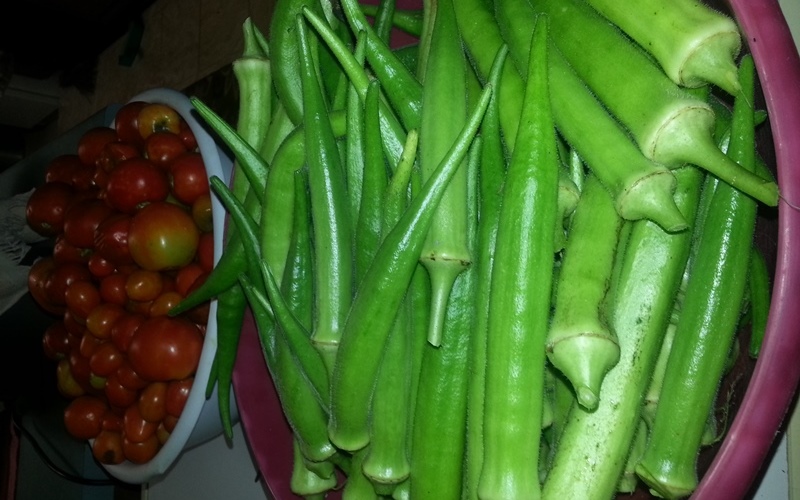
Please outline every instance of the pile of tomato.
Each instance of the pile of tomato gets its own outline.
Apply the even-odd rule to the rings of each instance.
[[[74,438],[91,441],[93,454],[101,463],[149,462],[171,434],[185,405],[200,358],[208,315],[208,303],[173,318],[166,313],[204,280],[213,267],[212,217],[208,177],[195,137],[185,120],[169,105],[133,101],[118,109],[113,126],[92,128],[81,135],[76,152],[59,156],[48,162],[44,182],[33,191],[27,205],[27,224],[38,233],[53,239],[53,253],[34,262],[29,273],[29,291],[38,304],[55,319],[43,335],[44,353],[55,361],[58,391],[69,400],[64,413],[65,428]]]

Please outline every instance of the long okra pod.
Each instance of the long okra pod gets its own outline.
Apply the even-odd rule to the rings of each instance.
[[[466,90],[466,59],[461,45],[451,0],[441,0],[436,3],[434,23],[432,28],[425,80],[420,131],[421,138],[419,160],[423,181],[430,177],[457,137],[466,120],[467,111]],[[471,259],[466,240],[466,207],[467,175],[466,166],[462,164],[447,189],[437,209],[420,258],[430,275],[432,290],[431,319],[429,342],[435,346],[439,345],[450,290],[457,276],[470,265]]]
[[[330,432],[333,443],[345,450],[357,450],[366,446],[369,440],[367,425],[370,399],[375,378],[380,362],[380,353],[417,264],[425,236],[430,226],[434,212],[449,182],[463,160],[476,133],[491,95],[491,86],[487,86],[462,133],[438,168],[411,203],[396,226],[387,234],[355,295],[345,326],[332,378]]]
[[[560,438],[553,464],[543,485],[543,498],[547,500],[573,498],[605,500],[612,497],[626,462],[640,413],[643,396],[659,352],[675,298],[689,254],[691,231],[667,233],[651,221],[642,220],[629,223],[631,228],[611,292],[610,313],[611,325],[616,331],[620,347],[620,360],[607,375],[600,392],[600,399],[597,409],[591,413],[574,404]],[[694,220],[703,175],[696,167],[688,166],[674,171],[678,181],[676,201],[686,219]]]
[[[315,322],[312,331],[312,340],[319,349],[326,363],[331,370],[352,296],[352,255],[350,227],[346,217],[348,211],[345,182],[339,152],[317,77],[305,20],[301,15],[296,18],[296,32],[299,46],[304,105],[304,121],[306,159],[309,169],[309,186],[314,234],[315,262]]]
[[[554,263],[553,244],[556,220],[559,161],[549,96],[547,70],[548,20],[543,16],[536,19],[531,45],[526,88],[516,146],[510,160],[503,191],[492,276],[488,323],[484,424],[484,461],[478,487],[479,497],[486,499],[539,498],[541,493],[537,472],[538,468],[544,391],[545,343],[549,321],[552,273]]]
[[[736,162],[720,151],[712,137],[715,115],[708,105],[671,81],[642,49],[631,42],[585,2],[576,0],[543,0],[530,4],[536,12],[549,14],[553,26],[554,42],[577,73],[610,110],[629,130],[645,156],[669,166],[694,164],[710,172],[748,195],[769,206],[777,205],[779,191],[776,183],[764,179]]]
[[[358,220],[359,208],[361,202],[363,179],[366,162],[365,157],[365,142],[364,105],[353,83],[349,81],[346,98],[346,122],[347,131],[344,141],[345,154],[344,159],[345,177],[347,185],[347,193],[349,201],[349,214],[348,218],[351,222],[351,233],[354,237],[353,244],[355,248],[356,225]],[[363,65],[364,57],[364,39],[363,34],[358,39],[353,54],[356,61]]]
[[[589,4],[654,56],[668,76],[677,84],[689,87],[697,87],[710,83],[714,84],[734,96],[739,88],[735,60],[742,46],[742,36],[735,21],[730,17],[697,0],[675,0],[667,2],[656,2],[649,0],[634,0],[623,3],[612,0],[588,0]]]
[[[697,487],[696,457],[705,428],[706,418],[711,410],[736,332],[746,287],[757,207],[756,202],[721,182],[714,191],[693,258],[695,262],[691,269],[668,363],[653,428],[645,455],[637,467],[637,473],[655,491],[664,496],[672,498],[690,494]],[[745,55],[740,62],[739,78],[742,89],[734,101],[731,140],[727,153],[742,165],[755,168],[754,118],[753,105],[755,71],[751,55]]]
[[[568,378],[572,385],[579,403],[588,410],[596,408],[601,385],[606,374],[619,360],[619,346],[614,332],[609,326],[602,307],[609,287],[623,221],[616,212],[610,195],[595,176],[588,176],[572,219],[556,287],[555,308],[547,339],[547,354],[550,362]]]
[[[392,13],[391,22],[393,26],[409,34],[419,37],[422,30],[422,9],[399,9],[395,8]],[[379,8],[375,5],[362,3],[360,7],[365,16],[374,17],[379,13]]]

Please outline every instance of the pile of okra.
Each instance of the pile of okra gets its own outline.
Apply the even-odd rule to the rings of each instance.
[[[755,131],[767,118],[754,104],[755,68],[734,19],[693,0],[425,0],[420,10],[398,9],[393,0],[362,6],[355,0],[277,0],[266,37],[249,18],[243,23],[244,53],[233,63],[240,103],[236,124],[228,124],[198,98],[191,102],[236,158],[232,181],[210,180],[229,217],[225,248],[213,274],[174,313],[213,297],[218,301],[218,345],[210,389],[218,385],[221,417],[230,436],[230,385],[245,310],[255,317],[262,351],[294,441],[292,489],[299,497],[320,498],[334,491],[346,498],[447,499],[606,499],[641,487],[667,499],[688,496],[698,484],[697,453],[724,433],[713,416],[719,387],[738,351],[737,333],[745,320],[753,325],[749,356],[756,356],[770,297],[768,268],[753,242],[757,210],[777,206],[779,188],[756,148]],[[395,48],[389,38],[397,28],[414,36],[415,43]]]

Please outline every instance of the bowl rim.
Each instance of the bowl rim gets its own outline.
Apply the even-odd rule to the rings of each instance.
[[[210,303],[208,320],[198,367],[184,410],[169,438],[150,461],[140,464],[125,461],[120,464],[102,464],[108,473],[122,481],[133,484],[146,483],[166,473],[184,451],[221,434],[223,428],[219,425],[219,432],[211,431],[208,427],[215,427],[213,422],[205,425],[206,429],[197,429],[198,420],[212,418],[219,422],[216,387],[207,399],[205,393],[217,344],[217,327],[216,320],[217,302],[214,298]],[[226,150],[220,147],[203,123],[197,116],[188,97],[177,90],[161,87],[156,87],[144,91],[132,97],[128,102],[140,101],[169,105],[182,116],[195,136],[209,177],[216,176],[229,183],[233,163]],[[211,196],[214,247],[213,260],[216,265],[222,253],[226,211],[218,198]],[[235,397],[231,394],[232,421],[237,422],[239,418]]]

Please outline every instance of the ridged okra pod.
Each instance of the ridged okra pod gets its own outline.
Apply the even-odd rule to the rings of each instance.
[[[591,410],[597,407],[601,384],[606,374],[619,360],[619,347],[615,333],[609,326],[603,307],[609,287],[623,221],[616,212],[611,197],[595,176],[591,175],[587,178],[571,223],[556,286],[555,307],[547,341],[547,354],[550,362],[570,380],[578,401],[584,408]]]
[[[483,499],[540,498],[541,490],[537,475],[544,393],[545,341],[548,327],[554,257],[553,244],[557,214],[557,198],[559,162],[548,91],[547,62],[547,19],[543,16],[536,19],[531,45],[531,51],[521,123],[515,148],[510,160],[502,195],[503,200],[498,223],[494,265],[492,269],[487,338],[484,421],[484,459],[477,494]]]
[[[609,314],[620,344],[620,360],[604,379],[597,408],[592,413],[574,404],[559,440],[553,464],[543,485],[543,498],[549,500],[573,498],[606,500],[614,495],[618,480],[625,466],[640,416],[643,397],[660,349],[690,249],[691,231],[667,233],[653,222],[642,220],[628,223],[631,228],[612,289]],[[687,220],[694,220],[703,174],[694,167],[688,166],[674,171],[678,181],[675,200]]]
[[[700,87],[710,82],[733,96],[738,92],[739,85],[735,60],[741,50],[742,37],[735,20],[699,0],[674,0],[666,2],[647,0],[631,0],[623,3],[613,0],[587,0],[589,4],[651,54],[670,78],[677,84],[688,87]]]

